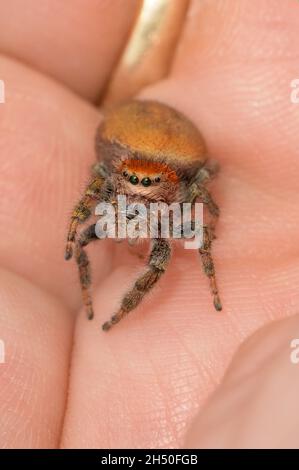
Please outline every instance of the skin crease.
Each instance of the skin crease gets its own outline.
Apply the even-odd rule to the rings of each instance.
[[[67,67],[65,58],[50,38],[58,35],[53,13],[46,22],[49,38],[44,38],[50,65],[36,48],[28,49],[42,26],[36,3],[52,8],[51,2],[27,0],[25,9],[18,9],[20,1],[12,0],[6,5],[6,15],[16,10],[25,29],[26,47],[13,34],[11,22],[2,22],[0,40],[0,78],[6,82],[6,105],[0,105],[0,228],[1,232],[0,259],[3,279],[0,283],[0,336],[6,343],[8,363],[0,366],[1,414],[0,447],[124,447],[168,448],[182,445],[191,422],[221,381],[233,355],[242,342],[253,332],[267,323],[298,313],[299,300],[298,225],[298,145],[299,107],[290,102],[290,81],[298,77],[299,31],[299,6],[296,0],[213,0],[193,1],[169,77],[143,91],[140,96],[163,101],[181,110],[199,126],[212,156],[220,162],[222,171],[211,188],[222,212],[213,251],[223,310],[215,314],[208,287],[196,253],[176,247],[169,270],[146,302],[107,335],[99,327],[116,309],[122,296],[142,269],[143,262],[130,255],[126,246],[103,242],[89,249],[95,280],[94,297],[95,319],[88,323],[81,308],[76,266],[63,260],[66,231],[70,213],[88,180],[89,166],[93,160],[94,131],[101,117],[100,112],[85,99],[101,95],[104,80],[97,75],[108,77],[111,67],[111,58],[120,43],[120,27],[115,30],[113,43],[110,35],[92,36],[88,42],[78,33],[64,36],[68,53],[91,58],[84,64],[85,80],[80,70]],[[105,10],[103,22],[122,24],[125,16],[117,7]],[[94,1],[93,8],[84,12],[85,25],[94,24]],[[126,11],[134,15],[135,1],[126,1]],[[66,1],[59,14],[68,18],[70,7]],[[79,17],[80,2],[75,2],[71,13]],[[104,57],[93,53],[100,41]],[[282,431],[276,426],[271,442],[281,442],[275,434]],[[258,416],[248,432],[253,434],[259,422]],[[276,332],[277,344],[283,339],[279,328]],[[257,372],[255,388],[261,379]]]

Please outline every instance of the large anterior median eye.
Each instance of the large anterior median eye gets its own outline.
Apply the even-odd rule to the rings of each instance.
[[[130,183],[134,185],[137,185],[139,182],[139,178],[135,175],[131,175],[129,179]]]
[[[141,180],[141,184],[146,187],[150,186],[151,184],[151,179],[148,177],[146,177]]]

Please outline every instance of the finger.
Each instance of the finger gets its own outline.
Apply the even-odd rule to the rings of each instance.
[[[59,302],[27,281],[8,271],[1,270],[0,277],[0,329],[1,351],[0,376],[0,413],[1,417],[0,438],[0,448],[53,448],[58,446],[64,412],[72,334],[72,324],[70,316]]]
[[[62,2],[58,0],[43,0],[39,1],[29,0],[12,0],[1,5],[0,28],[0,51],[23,62],[37,69],[63,83],[76,92],[89,99],[93,100],[98,97],[106,82],[127,38],[138,7],[138,0],[130,0],[125,2],[121,0],[75,0]]]
[[[147,301],[106,335],[81,319],[76,330],[75,358],[71,374],[69,401],[64,431],[63,446],[122,447],[176,447],[181,445],[187,424],[220,381],[232,356],[242,341],[256,329],[276,318],[294,314],[298,311],[299,294],[297,286],[299,277],[296,221],[299,215],[295,197],[295,178],[293,173],[299,166],[294,157],[297,148],[294,130],[298,125],[296,112],[284,100],[287,73],[293,74],[297,61],[294,57],[286,62],[278,85],[273,83],[272,72],[278,72],[275,58],[270,54],[268,64],[270,73],[266,75],[261,61],[251,59],[246,65],[234,51],[231,55],[232,68],[227,70],[225,60],[210,67],[196,67],[202,58],[199,39],[194,28],[193,49],[189,46],[183,55],[190,58],[189,69],[179,66],[180,55],[169,79],[144,91],[142,96],[161,100],[181,110],[198,125],[207,139],[211,154],[220,161],[221,171],[212,191],[222,212],[213,251],[223,309],[222,314],[216,314],[213,308],[206,279],[200,272],[199,261],[195,253],[175,251],[173,262],[157,288]],[[95,303],[96,321],[98,327],[114,313],[123,295],[138,273],[123,267],[121,271],[111,275],[97,294]],[[240,28],[250,37],[252,24],[260,24],[259,9],[255,2],[257,17],[251,12],[251,21],[246,23],[245,2],[241,3],[232,23],[229,7],[221,17],[221,24],[230,25],[225,34],[236,34]],[[299,21],[283,8],[279,25],[274,29],[268,28],[265,39],[263,28],[256,27],[255,44],[269,44],[275,40],[284,43],[288,34],[287,24]],[[254,76],[256,66],[261,74],[259,86],[253,89],[244,85]],[[286,155],[285,166],[278,166],[275,148]],[[273,103],[265,93],[270,85],[277,95]],[[254,99],[259,105],[262,126],[254,114]],[[280,125],[280,132],[275,132],[274,122]],[[202,22],[214,19],[203,15]],[[217,80],[224,76],[221,89]],[[272,124],[267,124],[267,114]]]
[[[187,434],[185,446],[190,448],[298,448],[297,422],[298,410],[297,392],[298,388],[298,375],[296,365],[291,359],[291,342],[297,335],[299,317],[295,317],[277,322],[270,326],[264,328],[251,337],[237,352],[223,382],[195,420]]]
[[[100,115],[94,108],[50,80],[18,63],[1,57],[0,65],[6,86],[6,103],[1,105],[0,137],[1,141],[0,179],[1,183],[0,232],[0,259],[1,265],[16,272],[67,301],[73,308],[77,305],[80,297],[77,287],[77,273],[73,263],[65,263],[64,254],[67,227],[73,206],[77,203],[90,176],[90,167],[94,159],[94,134],[100,120]],[[109,268],[109,251],[104,252],[98,249],[98,273],[104,275]]]

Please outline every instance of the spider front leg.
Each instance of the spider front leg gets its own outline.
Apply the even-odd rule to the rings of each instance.
[[[111,319],[103,324],[102,329],[107,332],[111,327],[117,323],[131,311],[137,307],[144,297],[155,285],[165,271],[171,256],[171,251],[169,242],[164,239],[154,239],[151,253],[148,262],[148,268],[146,272],[138,278],[131,290],[125,295],[121,303],[121,306],[117,313],[111,317]]]
[[[104,180],[101,176],[96,176],[87,187],[83,197],[76,206],[73,211],[70,224],[67,238],[67,242],[65,252],[65,259],[67,260],[71,259],[73,252],[73,247],[76,237],[77,230],[79,224],[84,222],[90,217],[91,213],[91,209],[95,202],[99,200],[101,194],[101,190]]]
[[[203,244],[199,251],[200,256],[201,254],[202,263],[204,272],[209,279],[210,283],[210,289],[213,296],[213,301],[216,311],[222,311],[222,306],[219,295],[218,290],[215,274],[215,269],[214,264],[211,253],[211,249],[212,241],[214,237],[213,229],[208,226],[203,226]]]
[[[90,263],[86,252],[83,247],[87,246],[91,241],[100,240],[96,235],[95,228],[97,224],[93,224],[88,227],[81,233],[79,238],[75,246],[75,258],[78,266],[80,282],[82,294],[83,303],[85,307],[88,319],[91,320],[94,315],[93,310],[91,293],[90,292],[91,280]]]

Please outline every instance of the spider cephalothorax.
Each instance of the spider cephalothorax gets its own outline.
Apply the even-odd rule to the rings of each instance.
[[[152,101],[140,101],[134,100],[117,107],[108,112],[98,130],[96,137],[96,150],[99,161],[94,167],[94,175],[83,196],[73,211],[69,230],[65,258],[70,259],[74,251],[79,270],[83,299],[89,319],[93,317],[91,296],[89,291],[91,282],[87,255],[84,248],[90,242],[98,239],[94,223],[76,237],[79,223],[85,222],[91,214],[92,208],[101,201],[115,203],[118,195],[125,195],[129,203],[140,202],[147,205],[153,202],[178,203],[201,201],[206,205],[211,217],[209,225],[204,227],[204,235],[203,244],[199,251],[202,259],[204,271],[209,278],[216,310],[222,310],[215,278],[214,266],[210,252],[215,223],[220,211],[204,185],[214,176],[216,167],[208,162],[206,148],[202,137],[198,130],[185,116],[166,105]],[[152,240],[152,247],[145,273],[137,280],[132,288],[124,297],[117,313],[103,325],[103,330],[108,330],[139,304],[146,293],[154,286],[166,269],[171,255],[170,241],[159,236]]]

